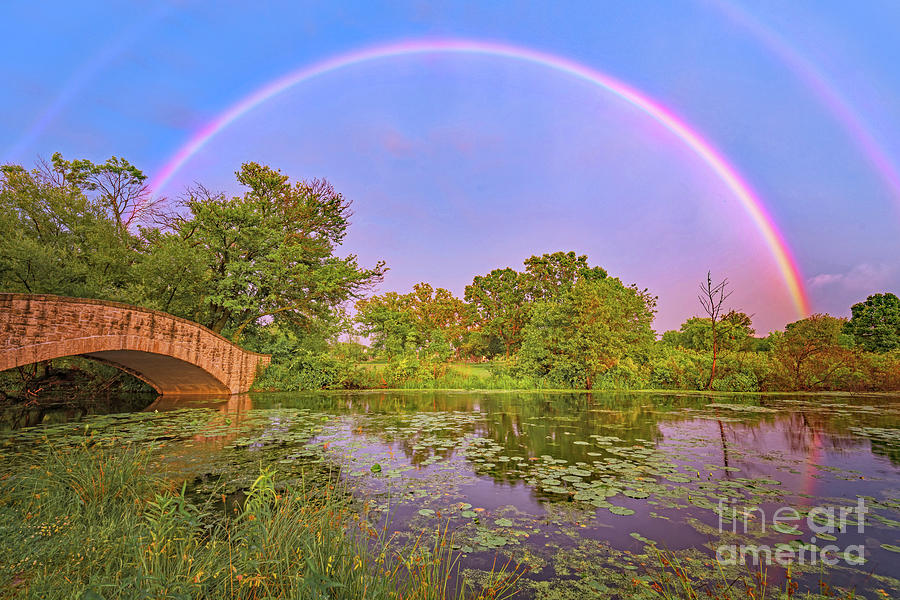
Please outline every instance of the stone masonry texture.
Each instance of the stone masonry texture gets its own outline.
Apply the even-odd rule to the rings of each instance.
[[[243,350],[222,336],[197,323],[161,312],[115,302],[48,295],[0,294],[0,371],[59,357],[81,355],[121,368],[144,380],[162,394],[236,394],[248,391],[259,368],[269,363],[269,356]]]

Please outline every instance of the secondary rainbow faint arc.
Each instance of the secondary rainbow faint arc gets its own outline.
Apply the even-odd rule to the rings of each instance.
[[[810,88],[817,98],[822,102],[849,134],[850,138],[862,149],[867,159],[885,182],[895,201],[896,206],[900,209],[900,173],[888,153],[872,132],[871,128],[823,72],[797,49],[791,45],[773,29],[765,25],[735,3],[724,0],[709,0],[711,5],[753,36]]]
[[[501,43],[454,39],[403,40],[338,55],[300,68],[271,81],[233,104],[196,132],[166,162],[151,181],[150,191],[157,195],[181,167],[216,135],[235,121],[267,100],[296,85],[333,71],[362,63],[389,58],[419,54],[440,53],[472,54],[506,58],[544,66],[597,85],[647,114],[677,137],[711,168],[736,197],[763,238],[779,270],[798,315],[805,318],[810,312],[809,303],[799,269],[786,242],[764,204],[728,160],[696,131],[672,112],[643,93],[597,70],[566,58],[528,48]]]

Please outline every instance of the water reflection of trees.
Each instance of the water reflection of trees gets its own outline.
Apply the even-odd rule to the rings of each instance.
[[[477,421],[439,435],[461,437],[470,433],[491,440],[500,446],[504,455],[531,458],[549,455],[572,464],[579,462],[590,463],[598,458],[587,453],[605,452],[591,442],[591,435],[616,436],[622,440],[618,445],[632,445],[643,440],[661,442],[660,422],[692,420],[699,409],[709,416],[708,403],[723,401],[700,395],[622,393],[520,393],[416,391],[396,392],[283,394],[267,394],[253,397],[254,408],[302,407],[314,411],[354,414],[380,415],[386,418],[368,422],[364,419],[358,422],[366,433],[392,443],[415,465],[436,453],[449,459],[456,448],[417,448],[417,439],[394,438],[380,430],[396,416],[392,426],[403,427],[403,417],[420,413],[450,412],[477,413],[480,417]],[[859,412],[850,407],[822,410],[814,401],[781,405],[773,398],[742,398],[740,402],[777,406],[786,410],[777,412],[750,412],[716,411],[722,418],[720,440],[713,441],[727,454],[729,445],[762,447],[758,437],[767,425],[780,431],[784,437],[786,452],[805,457],[814,449],[841,452],[855,452],[867,441],[847,434],[847,427],[861,425],[883,427],[896,425],[897,417],[893,412]],[[898,462],[898,450],[891,445],[872,440],[872,451]],[[519,475],[514,464],[496,465],[492,474],[501,479],[517,479]],[[575,444],[576,441],[588,441],[589,445]]]
[[[81,399],[77,402],[48,405],[38,404],[33,406],[25,404],[7,406],[0,410],[0,431],[11,431],[33,426],[65,423],[82,420],[91,416],[137,411],[144,409],[153,399],[152,394],[119,394],[108,396],[100,396],[93,398]]]
[[[383,392],[385,393],[297,395],[254,399],[254,406],[269,408],[299,406],[318,411],[373,415],[378,417],[355,420],[352,426],[355,431],[376,437],[386,444],[391,444],[414,465],[420,464],[436,453],[448,460],[458,449],[457,444],[446,448],[420,445],[424,434],[461,441],[467,434],[490,440],[500,447],[499,455],[521,457],[525,460],[546,455],[565,460],[568,464],[592,462],[608,452],[593,443],[591,436],[616,436],[621,440],[616,446],[630,446],[642,440],[656,441],[662,436],[656,422],[664,415],[679,418],[678,409],[698,403],[696,398],[626,394],[573,394],[462,392]],[[474,414],[479,417],[433,432],[409,431],[410,415],[436,412]],[[519,480],[521,473],[514,462],[495,464],[489,471],[498,480]],[[406,431],[408,435],[394,435],[389,428]]]
[[[767,443],[760,439],[761,434],[772,429],[779,431],[784,441],[784,447],[778,449],[793,455],[811,460],[817,453],[824,452],[843,454],[857,452],[868,444],[870,440],[848,433],[849,426],[894,427],[897,423],[896,415],[889,414],[858,413],[851,419],[843,410],[839,413],[795,407],[791,412],[770,413],[747,417],[738,422],[729,422],[725,428],[732,443],[746,445],[747,440],[753,440],[753,446],[762,447]],[[872,439],[872,452],[887,457],[895,464],[900,463],[900,453],[897,448],[889,444],[879,444]]]

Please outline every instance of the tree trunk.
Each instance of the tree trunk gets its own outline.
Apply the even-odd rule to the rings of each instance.
[[[713,325],[713,336],[712,359],[711,374],[707,385],[707,389],[710,389],[714,379],[716,370],[717,354],[717,345],[715,333],[715,325]]]
[[[216,333],[221,333],[227,323],[229,319],[229,315],[228,311],[224,311],[222,315],[215,320],[209,328]]]

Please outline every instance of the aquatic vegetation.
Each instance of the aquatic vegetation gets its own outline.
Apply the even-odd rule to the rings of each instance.
[[[715,403],[710,403],[704,408],[711,409],[721,409],[739,412],[762,413],[773,413],[778,412],[776,409],[748,404]]]
[[[714,589],[717,580],[705,576],[720,545],[755,543],[809,552],[866,541],[866,566],[830,568],[826,581],[836,590],[867,569],[866,590],[885,589],[900,595],[900,582],[890,577],[900,516],[896,469],[887,459],[900,415],[892,403],[801,400],[797,397],[720,399],[697,396],[522,394],[407,392],[262,396],[251,408],[230,412],[203,408],[106,416],[0,434],[0,447],[10,458],[0,466],[3,487],[29,464],[43,464],[50,443],[57,454],[87,444],[93,452],[115,452],[122,444],[143,448],[145,471],[165,474],[159,483],[169,491],[165,512],[185,512],[186,527],[196,521],[207,537],[221,534],[225,510],[235,525],[262,468],[271,474],[278,495],[289,496],[292,490],[340,490],[340,514],[361,515],[350,530],[375,535],[367,545],[385,543],[386,556],[407,556],[402,549],[432,547],[421,531],[443,531],[459,572],[470,582],[495,581],[489,570],[494,563],[523,566],[515,588],[537,598],[573,598],[593,594],[659,598],[647,566],[658,563],[654,548],[666,549],[691,572],[692,590]],[[865,536],[857,535],[855,517],[844,520],[850,531],[831,531],[836,519],[812,509],[852,507],[858,495],[866,501]],[[782,506],[794,507],[802,521],[763,527],[755,515]],[[817,590],[820,566],[791,569],[801,592]],[[730,581],[749,572],[725,569]]]
[[[146,455],[130,450],[98,453],[86,446],[47,465],[37,465],[7,479],[0,505],[0,553],[6,558],[1,568],[4,596],[35,595],[42,597],[215,597],[219,598],[270,597],[315,598],[327,596],[379,598],[506,598],[520,573],[506,563],[488,574],[487,584],[475,589],[460,575],[456,556],[451,551],[448,530],[420,536],[411,547],[395,547],[354,508],[351,496],[335,482],[327,486],[304,484],[286,490],[278,485],[273,470],[262,470],[248,490],[244,502],[230,511],[213,501],[195,504],[181,491],[166,488],[159,479],[145,473]]]

